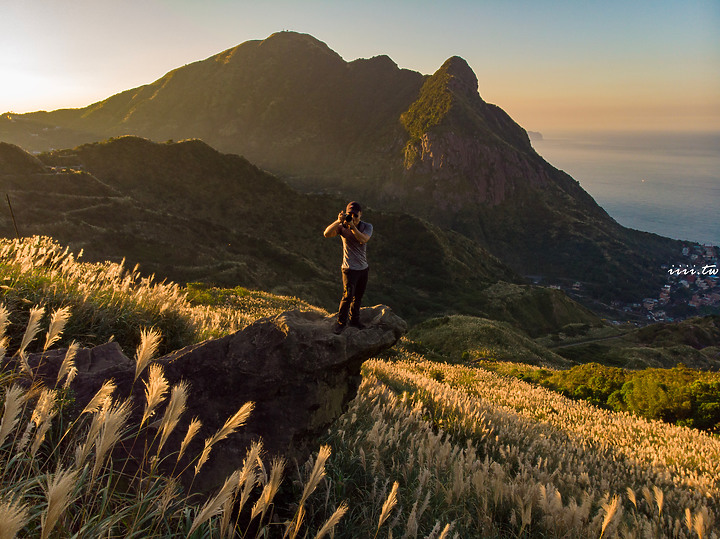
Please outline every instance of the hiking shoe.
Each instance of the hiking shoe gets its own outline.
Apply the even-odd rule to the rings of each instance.
[[[338,335],[342,333],[345,329],[346,328],[346,324],[342,324],[338,322],[336,322],[333,327],[332,329],[333,333]]]
[[[356,320],[354,321],[350,321],[349,326],[356,328],[360,330],[366,329],[366,326],[359,321],[360,320]]]

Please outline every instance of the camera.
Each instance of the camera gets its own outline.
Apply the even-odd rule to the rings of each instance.
[[[347,213],[343,212],[341,220],[341,222],[343,226],[347,227],[349,223],[353,220],[353,214],[351,213]]]

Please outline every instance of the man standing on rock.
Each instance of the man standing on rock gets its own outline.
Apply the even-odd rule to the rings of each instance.
[[[361,221],[362,209],[358,202],[353,201],[348,204],[345,211],[340,212],[337,219],[324,230],[324,237],[330,238],[340,235],[343,243],[343,259],[341,268],[343,284],[343,294],[340,304],[336,323],[333,329],[334,333],[339,334],[347,327],[349,314],[349,326],[364,329],[359,319],[361,301],[367,285],[369,270],[366,253],[366,245],[373,232],[373,226],[369,223]]]

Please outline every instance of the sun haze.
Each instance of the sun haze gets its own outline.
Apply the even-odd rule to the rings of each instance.
[[[527,130],[580,129],[707,130],[720,129],[720,4],[712,0],[581,3],[557,0],[541,2],[464,1],[332,2],[319,0],[252,2],[169,0],[80,0],[62,3],[51,0],[15,2],[3,7],[3,31],[0,37],[0,111],[23,112],[85,106],[127,89],[154,81],[168,71],[252,39],[261,39],[283,29],[309,33],[349,60],[386,53],[398,66],[430,74],[453,54],[465,58],[478,76],[480,93],[486,101],[500,105]]]

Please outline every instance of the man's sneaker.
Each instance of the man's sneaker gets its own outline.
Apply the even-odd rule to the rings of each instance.
[[[338,334],[338,335],[342,333],[346,327],[346,324],[342,324],[338,322],[336,322],[333,327],[332,330],[334,334]]]
[[[350,321],[349,325],[360,330],[366,329],[366,326],[363,324],[358,320],[353,320],[355,321]]]

